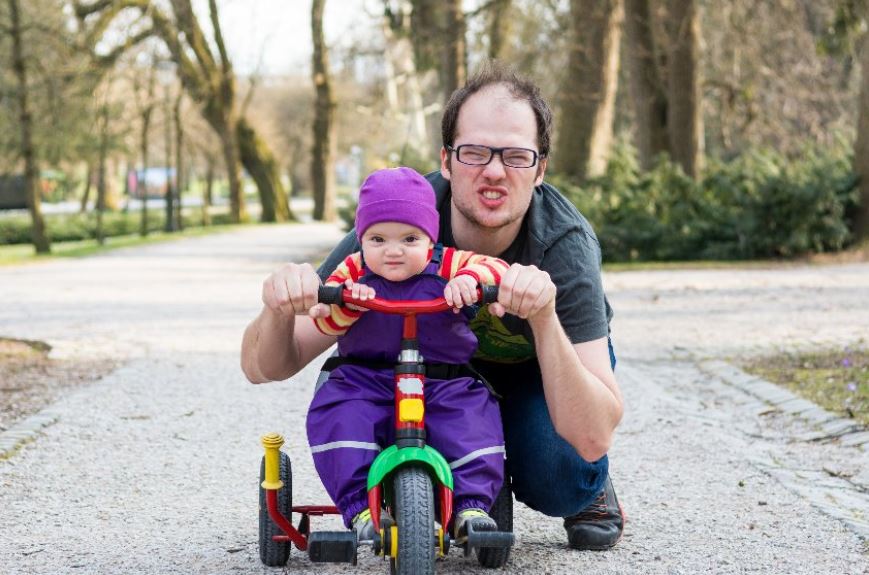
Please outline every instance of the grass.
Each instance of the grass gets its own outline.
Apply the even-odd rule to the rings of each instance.
[[[755,359],[744,366],[746,371],[783,386],[833,413],[856,420],[869,427],[869,349],[862,340],[858,345],[842,349],[802,353],[784,353],[779,355]]]
[[[221,225],[202,227],[191,227],[175,233],[153,232],[145,237],[135,234],[120,236],[106,237],[104,245],[99,245],[95,239],[52,243],[52,254],[42,255],[35,254],[33,246],[29,244],[21,244],[0,246],[0,266],[17,265],[45,261],[55,258],[74,258],[92,255],[120,248],[139,246],[186,238],[197,237],[241,228],[244,224],[235,225]]]

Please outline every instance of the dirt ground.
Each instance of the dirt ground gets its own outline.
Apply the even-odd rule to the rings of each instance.
[[[0,432],[7,430],[17,422],[51,404],[63,395],[81,386],[98,380],[110,372],[115,366],[114,362],[102,360],[57,360],[49,357],[50,346],[38,341],[9,339],[0,337]]]

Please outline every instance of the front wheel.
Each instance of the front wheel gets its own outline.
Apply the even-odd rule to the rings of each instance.
[[[417,467],[405,467],[398,470],[393,477],[393,511],[398,533],[398,542],[397,557],[390,559],[391,572],[398,575],[433,575],[435,570],[436,549],[435,544],[435,515],[432,482],[426,471]]]
[[[261,561],[268,566],[284,566],[290,557],[291,542],[277,542],[272,538],[276,535],[284,535],[283,531],[273,522],[268,512],[266,490],[260,485],[265,478],[265,458],[261,460],[260,475],[259,498],[259,550]],[[278,491],[277,508],[288,520],[292,521],[292,482],[291,463],[288,455],[280,451],[280,478],[284,485]]]

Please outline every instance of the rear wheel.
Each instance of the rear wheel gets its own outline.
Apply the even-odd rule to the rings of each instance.
[[[511,486],[509,477],[505,476],[504,483],[491,508],[490,515],[497,523],[499,531],[508,532],[512,532],[513,528],[513,503]],[[504,548],[479,548],[476,550],[479,563],[483,566],[489,568],[498,568],[503,566],[508,562],[510,551],[510,547]]]
[[[261,561],[268,566],[285,566],[290,556],[291,542],[277,542],[272,538],[276,535],[284,535],[283,531],[273,522],[268,512],[266,495],[267,491],[260,486],[265,477],[265,458],[262,459],[260,470],[259,505],[259,550]],[[288,455],[280,451],[280,479],[284,484],[282,488],[277,491],[278,498],[277,503],[278,510],[290,521],[292,521],[292,496],[292,482],[291,463]]]
[[[394,507],[393,511],[398,531],[398,544],[397,557],[390,560],[391,572],[398,575],[434,575],[436,554],[435,541],[435,519],[433,489],[431,479],[425,470],[415,467],[403,467],[396,472],[393,479],[394,499]]]

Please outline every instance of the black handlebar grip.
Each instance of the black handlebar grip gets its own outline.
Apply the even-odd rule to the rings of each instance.
[[[481,304],[487,304],[497,302],[499,290],[499,286],[495,285],[485,285],[481,287]]]
[[[343,294],[344,286],[320,286],[318,289],[318,302],[326,304],[343,305]]]

